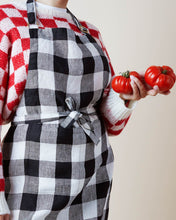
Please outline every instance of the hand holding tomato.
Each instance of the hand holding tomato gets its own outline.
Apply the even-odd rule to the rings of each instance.
[[[140,100],[141,98],[145,98],[147,95],[156,96],[159,92],[158,88],[155,87],[151,89],[147,89],[146,87],[141,80],[140,81],[137,77],[131,76],[130,75],[131,80],[131,84],[133,92],[131,93],[133,94],[128,94],[120,93],[119,97],[125,100]]]
[[[145,87],[144,83],[144,79],[143,74],[144,76],[145,72],[140,74],[134,71],[131,72],[129,71],[122,73],[121,74],[114,77],[113,78],[111,83],[112,87],[116,92],[120,93],[119,97],[125,100],[138,100],[148,95],[155,95],[157,94],[157,90],[156,89],[152,89],[148,90],[147,85]],[[134,79],[132,78],[133,76],[134,78]]]
[[[157,84],[152,86],[148,85],[145,80],[145,71],[138,73],[134,71],[131,72],[129,71],[126,72],[120,75],[114,77],[112,81],[112,87],[114,90],[115,91],[120,93],[120,98],[124,99],[125,100],[138,100],[147,96],[148,95],[155,96],[159,93],[164,95],[168,95],[170,92],[170,90],[160,91],[158,86]],[[132,72],[135,72],[135,74],[132,74]],[[176,80],[176,76],[174,74],[174,76]]]

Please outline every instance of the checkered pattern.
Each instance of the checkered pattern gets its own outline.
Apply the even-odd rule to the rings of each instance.
[[[108,60],[101,48],[92,36],[88,34],[76,35],[73,30],[66,28],[60,28],[40,29],[34,25],[36,16],[33,14],[35,11],[34,2],[29,0],[27,5],[29,12],[29,16],[32,27],[29,31],[31,40],[30,55],[27,80],[21,100],[16,111],[10,128],[3,142],[3,163],[5,182],[5,194],[11,213],[11,220],[49,220],[53,219],[66,220],[106,220],[108,217],[110,193],[112,185],[113,164],[114,158],[111,146],[110,146],[104,123],[100,115],[96,113],[95,105],[102,99],[103,92],[109,83],[111,78],[111,72],[108,64]],[[83,126],[89,125],[88,120],[91,126],[88,127],[98,140],[98,142],[86,133],[82,126],[78,122],[77,118],[86,120]],[[48,121],[46,119],[50,114],[50,118],[58,116],[58,120]],[[63,112],[67,112],[68,117],[59,117]]]
[[[0,6],[0,132],[2,124],[6,124],[11,121],[11,118],[17,108],[23,93],[28,73],[29,58],[30,50],[30,40],[26,4],[23,2],[14,1],[8,4]],[[132,111],[125,107],[131,102],[124,104],[120,98],[116,95],[112,95],[112,90],[109,85],[104,90],[102,97],[104,101],[102,106],[99,106],[100,113],[104,120],[108,135],[117,135],[121,133],[125,126],[130,116]],[[78,35],[83,35],[72,19],[71,16],[63,14],[57,14],[52,11],[51,15],[49,10],[44,12],[44,9],[38,9],[38,20],[40,29],[49,28],[67,28],[73,31]],[[93,25],[85,21],[80,21],[83,26],[87,28],[89,33],[93,36],[97,43],[102,49],[108,60],[111,71],[111,75],[114,76],[114,71],[112,67],[110,59],[106,49],[103,43],[101,35],[98,29]],[[0,149],[0,214],[8,213],[7,205],[4,196],[5,184],[5,180],[3,176],[2,157],[1,147]],[[47,112],[45,105],[45,117],[50,118],[50,111],[54,111],[48,106]],[[78,127],[77,123],[73,123],[77,130],[83,131],[82,128]],[[25,110],[21,108],[22,114],[20,114],[22,118],[20,119],[24,120],[23,114]],[[33,114],[31,117],[35,118],[38,116]],[[58,111],[64,110],[58,107]],[[88,108],[89,114],[91,109],[92,108]],[[58,115],[52,115],[54,116],[58,117]],[[47,74],[50,72],[44,72]],[[72,79],[70,76],[70,82]],[[69,88],[73,90],[75,88]],[[72,81],[77,85],[76,82]],[[42,117],[42,112],[40,116]],[[93,116],[91,118],[93,121]]]
[[[4,174],[6,178],[6,192],[8,195],[7,201],[11,211],[12,219],[31,219],[35,220],[42,219],[57,219],[61,220],[82,219],[107,219],[111,182],[113,171],[113,153],[111,148],[107,146],[107,137],[104,133],[99,144],[95,147],[80,128],[72,129],[64,129],[53,124],[38,124],[32,123],[28,125],[24,124],[19,126],[12,126],[8,132],[4,143],[5,149],[3,153],[4,161]],[[96,128],[99,131],[98,125]]]
[[[30,47],[30,40],[28,26],[28,22],[26,8],[23,2],[14,1],[14,4],[4,5],[0,5],[0,56],[3,61],[4,62],[0,62],[0,103],[0,125],[9,123],[9,122],[19,103],[23,92],[26,81],[28,71],[28,67]],[[73,21],[69,16],[49,16],[41,14],[38,19],[40,28],[49,28],[66,27],[71,29],[77,34],[81,34],[80,31]],[[81,24],[88,29],[89,32],[94,38],[101,47],[108,58],[110,69],[111,67],[111,75],[114,76],[115,74],[107,51],[105,47],[100,33],[98,29],[93,25],[85,21],[81,21]],[[111,87],[109,85],[104,91],[103,97],[107,96]],[[11,51],[9,63],[8,60],[8,56]],[[109,122],[108,128],[113,127]],[[9,76],[9,81],[7,80]],[[5,100],[5,95],[7,97]]]

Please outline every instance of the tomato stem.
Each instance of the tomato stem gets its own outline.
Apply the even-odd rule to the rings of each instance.
[[[129,75],[130,71],[128,69],[127,71],[122,73],[123,76],[127,78],[129,78]]]
[[[167,74],[167,70],[165,69],[163,70],[162,71],[163,74]]]

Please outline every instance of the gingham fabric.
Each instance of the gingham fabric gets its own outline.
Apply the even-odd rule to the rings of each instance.
[[[114,156],[105,131],[105,126],[101,117],[97,112],[95,106],[102,98],[103,91],[107,86],[111,78],[111,74],[107,59],[102,50],[92,36],[84,32],[80,35],[76,35],[75,32],[67,28],[39,29],[36,20],[35,0],[28,0],[27,5],[31,41],[30,50],[30,57],[28,71],[28,76],[23,95],[13,118],[11,127],[6,136],[3,143],[3,163],[5,182],[5,193],[7,202],[11,211],[11,220],[50,220],[54,219],[65,220],[93,220],[97,219],[106,220],[108,217],[110,192],[111,191]],[[67,113],[66,117],[60,117],[60,113]],[[81,119],[85,120],[80,127]],[[58,115],[58,119],[54,118]]]
[[[10,122],[14,113],[17,108],[23,93],[28,73],[28,68],[30,48],[30,42],[28,20],[25,1],[8,0],[6,4],[0,6],[0,132],[2,124],[6,124]],[[109,84],[104,90],[101,105],[97,106],[99,108],[99,112],[104,120],[106,127],[106,132],[110,135],[118,135],[122,132],[130,117],[132,112],[136,105],[137,101],[133,101],[125,102],[120,98],[118,93],[114,93]],[[62,27],[72,29],[77,35],[81,34],[81,30],[77,27],[69,13],[61,13],[56,9],[43,5],[36,2],[38,13],[38,21],[40,29],[49,28],[58,28]],[[81,24],[86,27],[88,31],[102,49],[108,60],[111,71],[111,75],[114,76],[114,71],[112,67],[110,59],[106,49],[103,43],[101,35],[98,29],[90,23],[86,21],[81,21]],[[10,212],[7,205],[4,194],[5,186],[5,180],[3,176],[2,163],[2,153],[0,147],[0,215]],[[81,126],[83,131],[85,119],[84,120],[83,117],[76,122],[82,121]],[[84,132],[89,132],[90,123],[85,127]],[[50,117],[50,113],[48,108],[48,117]],[[73,123],[76,128],[78,123]],[[87,124],[89,118],[85,118]],[[76,111],[77,116],[81,114]],[[91,119],[93,119],[92,115]]]
[[[0,67],[0,128],[1,130],[1,125],[9,123],[20,101],[24,88],[26,81],[28,71],[28,67],[30,47],[30,40],[28,26],[27,24],[28,20],[27,16],[26,7],[23,1],[14,0],[8,0],[9,4],[0,5],[0,56],[1,58]],[[119,135],[125,126],[132,112],[133,108],[127,109],[122,101],[116,93],[116,100],[115,104],[119,105],[115,113],[111,111],[111,106],[106,105],[102,106],[108,110],[108,115],[104,115],[104,117],[108,123],[106,124],[109,135]],[[54,10],[43,8],[42,9],[38,9],[40,14],[38,21],[41,28],[49,28],[66,27],[74,31],[79,35],[80,31],[76,26],[70,16],[64,14],[61,14]],[[107,51],[105,47],[100,33],[98,29],[93,25],[86,21],[81,21],[81,24],[85,26],[97,42],[102,48],[108,59],[111,70],[111,75],[114,76],[115,74]],[[108,96],[110,89],[111,89],[109,84],[105,89],[103,95],[104,99]],[[136,102],[131,100],[130,102],[126,102],[126,106],[135,106]],[[117,114],[120,107],[123,112],[123,116]],[[111,120],[112,115],[116,115],[115,121]]]

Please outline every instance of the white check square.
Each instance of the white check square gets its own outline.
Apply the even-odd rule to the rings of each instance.
[[[40,39],[39,37],[38,42],[39,42],[38,45],[38,52],[40,53],[44,53],[53,55],[53,41],[45,39]]]
[[[14,160],[24,159],[25,157],[26,142],[25,141],[21,141],[19,142],[15,142],[13,143],[12,152],[11,156],[13,159]]]
[[[72,148],[72,162],[81,162],[85,161],[86,146],[87,145],[84,144],[80,145],[73,145]]]
[[[56,145],[54,144],[44,143],[40,143],[40,160],[44,160],[53,162],[56,161]],[[50,150],[51,149],[53,150]]]
[[[38,191],[39,189],[39,194],[54,194],[55,190],[55,179],[53,178],[48,178],[40,177],[39,180],[39,187]]]
[[[53,89],[54,91],[55,86],[54,75],[52,71],[39,69],[38,71],[38,75],[39,79],[38,80],[39,88]]]

